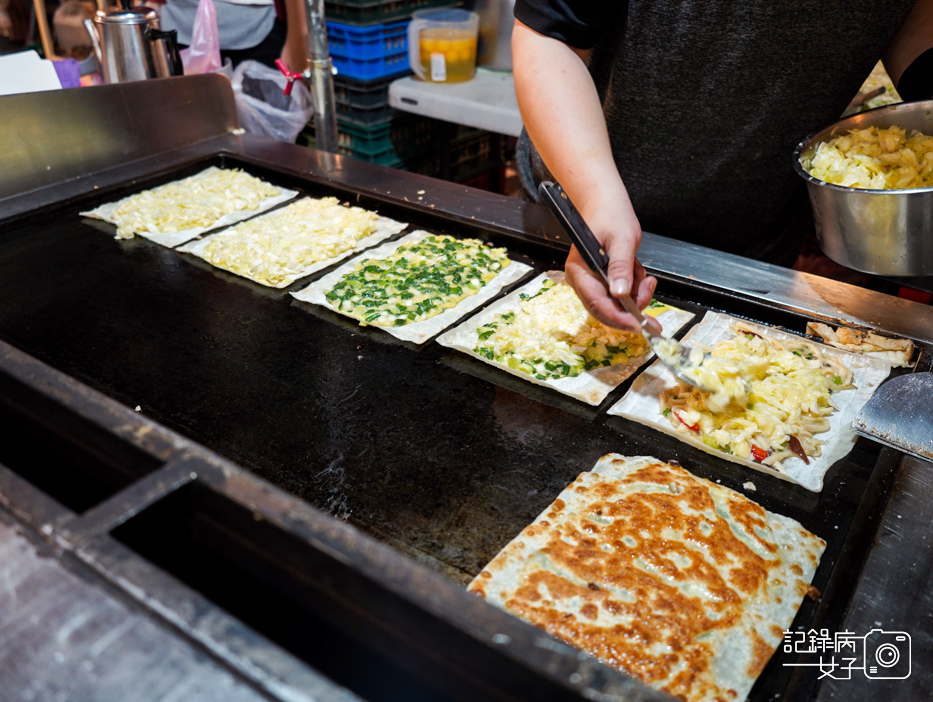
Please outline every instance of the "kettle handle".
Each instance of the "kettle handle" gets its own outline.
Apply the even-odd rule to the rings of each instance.
[[[184,74],[184,70],[178,47],[177,36],[177,30],[169,30],[165,31],[151,27],[146,30],[147,38],[151,41],[166,40],[169,58],[171,62],[172,76],[179,76]]]
[[[100,69],[103,65],[103,58],[101,46],[97,31],[92,20],[90,18],[86,18],[83,22],[90,38],[93,51],[98,63]]]
[[[422,80],[427,80],[424,67],[421,63],[420,52],[420,34],[422,29],[429,24],[425,20],[417,18],[413,18],[410,22],[407,30],[409,66],[416,76]]]

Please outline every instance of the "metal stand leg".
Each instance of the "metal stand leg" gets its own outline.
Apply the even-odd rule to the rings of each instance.
[[[338,137],[336,115],[336,107],[331,59],[329,55],[329,49],[324,10],[324,0],[306,0],[308,35],[308,47],[312,65],[312,87],[315,115],[315,127],[316,149],[333,153],[337,153]]]

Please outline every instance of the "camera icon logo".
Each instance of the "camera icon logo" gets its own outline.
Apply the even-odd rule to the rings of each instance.
[[[873,679],[907,679],[911,673],[911,636],[905,632],[873,629],[864,636],[864,673],[866,677]]]

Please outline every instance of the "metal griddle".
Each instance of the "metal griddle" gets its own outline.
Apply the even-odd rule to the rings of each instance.
[[[405,556],[391,562],[416,601],[426,584],[436,583],[422,565],[459,589],[574,479],[607,452],[675,459],[692,472],[747,493],[766,508],[792,517],[828,542],[814,585],[824,597],[803,602],[794,627],[841,630],[900,462],[900,454],[863,439],[831,469],[819,494],[716,458],[665,435],[605,414],[632,382],[628,381],[596,409],[432,343],[414,346],[287,295],[308,283],[306,278],[285,290],[271,290],[145,240],[116,241],[112,225],[78,217],[78,212],[213,165],[237,168],[314,196],[334,195],[429,231],[487,239],[540,272],[560,266],[569,245],[548,221],[546,211],[471,190],[281,145],[237,140],[236,145],[176,156],[174,163],[138,162],[108,170],[96,190],[73,195],[46,191],[44,207],[21,206],[0,231],[0,340],[72,378],[189,441],[195,456],[203,448],[318,510],[320,525],[353,541],[354,528]],[[287,538],[258,534],[230,553],[255,554],[255,597],[225,593],[206,571],[206,561],[219,573],[232,568],[225,533],[251,533],[248,519],[207,487],[179,487],[141,494],[138,509],[98,530],[106,553],[113,541],[196,591],[351,690],[360,677],[321,651],[307,653],[288,631],[267,631],[269,621],[292,616],[285,605],[276,609],[267,589],[285,583],[300,592],[302,578],[291,583]],[[807,321],[833,321],[815,307],[811,312],[723,287],[657,267],[659,299],[698,314],[711,309],[802,333]],[[167,468],[149,452],[121,448],[120,471],[101,471],[93,458],[78,461],[66,483],[22,469],[19,474],[77,515],[93,515],[138,480],[149,481]],[[783,666],[794,658],[778,649],[749,699],[808,699],[818,693],[817,671]],[[0,452],[0,465],[22,465],[38,434],[19,411],[30,402],[6,400],[8,420],[22,428]],[[565,690],[627,690],[625,699],[645,699],[641,686],[627,688],[599,666],[593,680],[564,680]],[[463,698],[444,678],[408,681],[441,699]],[[84,566],[114,575],[117,560],[107,555],[83,559]],[[507,675],[496,669],[490,679],[503,699],[522,698],[527,692],[505,692]],[[108,442],[80,423],[68,434],[73,442]],[[933,346],[919,339],[919,370],[929,370]],[[443,632],[434,645],[460,652],[471,650]],[[273,565],[262,562],[263,537],[282,555]],[[393,699],[382,686],[354,689],[362,697]],[[530,671],[540,664],[530,643],[518,657]],[[353,582],[359,571],[341,575],[334,562],[320,561],[326,572]],[[325,623],[338,641],[347,618]],[[218,547],[187,548],[193,533]],[[425,615],[405,611],[397,630]],[[229,484],[231,469],[206,485]],[[50,462],[69,451],[49,445]],[[463,616],[463,603],[455,597],[445,602]],[[757,488],[751,494],[741,486],[750,479]]]

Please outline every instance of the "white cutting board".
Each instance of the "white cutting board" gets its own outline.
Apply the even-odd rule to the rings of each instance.
[[[0,57],[0,95],[8,95],[62,89],[61,83],[51,61],[41,59],[36,51],[30,50],[7,55]]]

